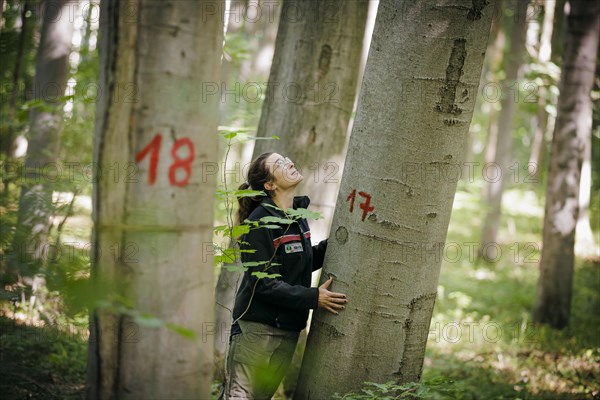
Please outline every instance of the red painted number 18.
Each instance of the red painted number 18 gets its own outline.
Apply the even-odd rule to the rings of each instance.
[[[191,175],[191,164],[194,158],[194,148],[193,144],[189,138],[181,138],[174,142],[170,152],[173,160],[170,166],[168,175],[170,184],[182,187],[187,184]],[[150,161],[148,181],[151,185],[155,183],[159,158],[159,152],[162,140],[162,135],[158,132],[147,146],[137,153],[135,157],[136,162],[138,163],[145,158],[147,154],[150,154]],[[187,146],[188,150],[188,154],[186,158],[180,158],[177,152],[183,146]],[[184,178],[177,180],[176,171],[181,168],[186,172]]]

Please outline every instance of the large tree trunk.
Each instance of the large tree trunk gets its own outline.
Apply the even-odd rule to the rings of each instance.
[[[98,169],[93,195],[94,244],[95,254],[92,272],[96,283],[112,282],[118,295],[125,297],[135,308],[134,312],[147,313],[163,321],[193,330],[197,336],[191,340],[163,326],[157,328],[138,324],[128,316],[109,309],[97,309],[91,316],[88,367],[88,399],[126,398],[209,398],[213,367],[213,341],[203,337],[214,318],[213,263],[211,254],[215,176],[204,172],[204,166],[216,164],[218,109],[218,98],[203,98],[203,82],[218,82],[223,36],[223,4],[186,1],[139,1],[119,2],[101,2],[100,63],[100,81],[103,94],[97,110],[94,162]],[[117,245],[118,257],[108,256]]]
[[[40,42],[36,59],[36,68],[34,84],[34,99],[41,101],[41,105],[31,109],[29,116],[30,127],[27,153],[24,166],[26,179],[21,186],[17,226],[13,242],[14,250],[10,270],[20,270],[26,275],[33,275],[38,271],[44,261],[49,231],[52,225],[53,206],[52,199],[54,183],[50,178],[58,168],[56,164],[59,150],[65,91],[69,69],[69,56],[71,52],[74,24],[69,12],[78,3],[68,0],[48,0],[43,7],[43,22]]]
[[[554,130],[548,179],[543,234],[543,244],[538,285],[537,299],[533,314],[534,321],[548,324],[555,328],[563,328],[569,324],[574,257],[574,238],[578,216],[581,169],[586,148],[591,140],[592,113],[591,94],[596,66],[596,58],[600,33],[600,2],[591,2],[584,0],[570,0],[570,12],[567,18],[567,31],[564,60],[561,76],[556,125]]]
[[[435,300],[441,262],[440,252],[445,240],[460,168],[464,157],[467,134],[472,115],[493,14],[493,2],[457,7],[453,1],[432,1],[408,2],[399,0],[380,2],[355,121],[350,140],[341,187],[337,200],[322,279],[330,273],[334,276],[332,290],[348,294],[349,303],[338,316],[319,309],[313,315],[306,351],[295,399],[327,399],[336,391],[340,393],[359,388],[363,381],[385,382],[391,380],[403,382],[420,380],[429,324]]]
[[[513,120],[517,104],[521,100],[517,96],[519,92],[520,80],[520,73],[525,47],[526,17],[529,0],[514,0],[514,21],[510,37],[510,49],[506,66],[506,79],[502,81],[501,86],[502,99],[501,104],[501,110],[498,117],[498,127],[495,158],[495,164],[486,165],[484,169],[488,191],[485,197],[488,203],[489,209],[483,223],[480,249],[478,253],[486,259],[496,257],[487,254],[486,250],[492,248],[494,252],[496,247],[488,245],[496,242],[501,219],[501,208],[503,192],[507,181],[512,175],[510,170],[512,159],[511,143],[512,137]]]

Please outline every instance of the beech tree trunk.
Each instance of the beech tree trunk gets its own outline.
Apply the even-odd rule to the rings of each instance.
[[[27,153],[24,166],[26,179],[21,186],[17,226],[13,242],[13,256],[10,261],[12,271],[20,270],[29,277],[38,271],[47,255],[47,242],[52,223],[53,210],[52,197],[54,184],[51,178],[54,171],[58,170],[57,160],[60,143],[65,90],[69,71],[69,57],[72,46],[71,42],[75,23],[69,13],[78,2],[67,0],[47,0],[43,6],[41,38],[36,58],[34,86],[34,99],[41,101],[42,105],[31,109],[29,116],[29,129]]]
[[[591,91],[593,86],[600,29],[600,2],[591,2],[584,0],[570,0],[570,12],[567,18],[567,30],[564,61],[561,77],[556,124],[553,137],[547,188],[543,235],[543,245],[540,266],[540,275],[538,283],[537,299],[533,314],[534,321],[547,324],[560,330],[569,324],[574,260],[574,238],[578,217],[581,169],[587,147],[591,140],[592,114]]]
[[[91,314],[87,397],[91,399],[136,398],[209,398],[213,368],[213,340],[206,337],[214,319],[212,236],[215,176],[203,168],[217,162],[218,99],[210,96],[203,98],[203,82],[218,82],[223,41],[223,2],[165,1],[101,2],[100,53],[100,81],[103,94],[97,108],[94,162],[98,169],[93,193],[94,247],[93,277],[99,285],[108,282],[113,296],[122,296],[135,308],[127,314],[104,308],[97,309]],[[194,331],[196,335],[192,340],[164,327],[165,322]],[[138,323],[130,317],[131,313],[152,316],[150,325]]]
[[[318,309],[314,312],[295,399],[327,399],[335,392],[341,393],[360,388],[363,381],[384,382],[391,380],[404,382],[420,380],[429,325],[436,295],[443,248],[477,92],[495,3],[476,2],[462,7],[451,1],[428,1],[412,2],[387,0],[380,2],[355,121],[350,139],[340,191],[337,200],[322,280],[331,274],[335,277],[330,290],[346,293],[349,301],[345,309],[336,315]]]
[[[496,249],[488,244],[496,242],[501,219],[502,210],[501,206],[503,194],[506,184],[512,175],[510,169],[512,162],[512,150],[513,120],[518,102],[522,101],[519,92],[521,74],[520,73],[525,47],[526,19],[529,0],[515,0],[513,4],[514,20],[510,37],[510,48],[506,65],[506,79],[501,82],[501,109],[498,116],[498,127],[495,154],[495,163],[486,166],[483,171],[486,179],[487,191],[485,198],[489,207],[483,223],[479,255],[484,257],[484,259],[495,258],[495,255],[486,254],[486,249]]]

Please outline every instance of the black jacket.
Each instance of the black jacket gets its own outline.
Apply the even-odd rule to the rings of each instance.
[[[248,266],[248,270],[244,272],[243,278],[237,293],[233,314],[234,321],[243,314],[241,319],[260,322],[283,329],[298,332],[305,328],[310,309],[315,309],[318,305],[318,287],[311,288],[311,273],[322,267],[328,240],[321,241],[318,245],[312,246],[309,227],[305,218],[288,225],[279,223],[279,229],[255,228],[241,237],[240,249],[255,249],[255,253],[241,252],[242,262],[269,261],[275,265],[265,264],[257,266]],[[282,211],[266,206],[265,204],[275,205],[271,198],[266,197],[247,219],[257,221],[266,216],[286,217]],[[295,196],[292,208],[307,208],[310,202],[308,196]],[[255,271],[282,275],[275,278],[259,278],[250,274]],[[232,335],[240,332],[237,323],[232,328]],[[256,283],[254,297],[251,292]],[[248,307],[252,295],[252,302]]]

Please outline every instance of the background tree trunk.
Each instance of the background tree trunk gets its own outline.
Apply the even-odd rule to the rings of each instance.
[[[10,166],[13,161],[13,145],[15,126],[14,120],[21,79],[21,74],[23,62],[25,54],[26,41],[30,41],[34,23],[27,16],[28,12],[31,12],[30,2],[26,0],[22,3],[21,22],[21,31],[19,35],[15,64],[12,76],[12,90],[9,103],[8,117],[6,118],[11,122],[8,128],[6,142],[3,144],[5,153],[3,181],[3,196],[8,199],[9,191],[9,178],[8,178]],[[0,4],[0,10],[4,8],[3,0]],[[2,20],[2,12],[0,11],[0,21]]]
[[[591,2],[583,0],[570,0],[570,12],[567,18],[567,30],[564,61],[561,77],[556,126],[554,130],[548,179],[543,234],[543,244],[538,285],[537,299],[533,314],[534,321],[547,324],[558,329],[566,327],[569,323],[574,259],[574,238],[578,215],[581,170],[585,155],[586,148],[591,140],[592,112],[591,94],[596,66],[596,60],[600,30],[600,2]]]
[[[72,46],[71,42],[74,29],[74,21],[69,16],[77,2],[66,0],[47,0],[43,7],[43,23],[36,61],[34,87],[34,99],[40,101],[40,105],[30,110],[29,119],[30,125],[27,152],[24,165],[26,178],[21,187],[17,227],[13,242],[13,256],[10,269],[14,271],[20,270],[27,276],[34,275],[45,261],[48,237],[52,224],[53,209],[52,198],[54,183],[52,179],[54,171],[58,170],[57,161],[60,142],[65,91],[69,69],[69,57]]]
[[[484,169],[488,191],[486,198],[489,202],[489,210],[483,221],[481,244],[479,254],[485,258],[493,258],[497,256],[485,254],[485,249],[494,248],[486,245],[496,242],[502,214],[502,198],[507,179],[511,176],[510,168],[512,159],[511,143],[515,110],[520,99],[519,91],[521,74],[520,73],[525,47],[526,17],[529,0],[514,0],[514,21],[510,38],[510,47],[506,67],[506,79],[502,81],[501,86],[502,99],[500,112],[498,118],[498,127],[495,157],[495,164],[487,165]]]
[[[323,214],[323,219],[310,221],[311,239],[315,244],[328,236],[343,168],[343,158],[353,108],[356,96],[369,2],[364,0],[283,2],[282,16],[275,44],[275,52],[269,78],[272,90],[267,92],[260,119],[257,135],[262,137],[279,135],[280,141],[256,141],[253,158],[257,157],[264,152],[273,151],[290,157],[304,175],[304,181],[297,187],[297,194],[308,195],[311,200],[310,208]],[[303,330],[290,368],[283,382],[286,396],[291,397],[295,390],[306,341],[306,330]],[[288,17],[296,12],[301,16],[293,21]],[[293,94],[297,89],[298,97]]]
[[[90,319],[90,340],[88,366],[88,399],[122,398],[209,398],[213,367],[213,341],[202,337],[214,319],[212,236],[215,176],[204,172],[204,166],[217,163],[218,98],[203,98],[203,82],[218,82],[223,41],[223,2],[211,2],[214,9],[204,8],[207,3],[186,1],[116,2],[101,2],[100,79],[103,96],[98,104],[94,160],[99,172],[93,191],[94,251],[93,277],[98,284],[109,282],[125,304],[135,308],[127,314],[104,308],[95,310]],[[163,323],[169,323],[192,330],[197,336],[190,340],[165,327]],[[128,315],[141,316],[151,314],[150,326],[135,321]],[[109,257],[115,245],[119,251],[118,257]]]
[[[553,127],[554,121],[549,121],[551,117],[545,109],[547,102],[551,95],[544,86],[539,87],[539,98],[538,111],[535,119],[536,123],[534,127],[535,135],[532,143],[529,163],[533,168],[531,176],[531,180],[538,182],[541,175],[542,163],[544,159],[543,154],[545,147],[545,140],[548,130],[548,126]],[[539,50],[537,57],[540,64],[546,64],[550,61],[552,48],[551,41],[554,23],[554,13],[556,6],[556,0],[546,0],[544,3],[544,17],[539,42]]]
[[[411,2],[399,1],[380,1],[354,126],[350,140],[341,187],[337,201],[323,275],[334,274],[332,290],[348,294],[349,303],[339,316],[318,310],[314,313],[295,399],[324,399],[360,387],[363,381],[385,382],[391,380],[403,382],[418,380],[421,374],[428,329],[434,304],[441,262],[440,252],[445,240],[460,168],[479,83],[494,7],[493,3],[476,3],[470,7],[456,7],[455,3],[434,1]]]
[[[269,78],[270,85],[267,90],[257,133],[261,137],[279,135],[283,140],[273,141],[256,141],[254,157],[270,150],[291,157],[304,176],[304,180],[298,188],[298,193],[307,194],[311,199],[311,208],[322,213],[325,218],[311,222],[312,237],[314,242],[325,238],[328,232],[342,171],[345,140],[356,92],[361,51],[368,9],[368,1],[332,1],[283,2],[281,21],[277,35],[274,58]]]
[[[592,176],[591,135],[589,139],[585,144],[583,160],[581,171],[579,198],[579,206],[575,240],[575,255],[581,257],[592,258],[598,254],[596,245],[590,223],[589,209],[591,196]]]
[[[248,83],[266,82],[269,70],[264,71],[265,64],[269,65],[272,57],[279,18],[280,4],[267,1],[242,1],[231,2],[228,33],[225,40],[232,40],[239,44],[240,40],[232,35],[244,35],[244,43],[251,43],[248,47],[257,49],[245,59],[232,63],[223,57],[222,80],[230,90],[238,83],[241,88]],[[215,290],[215,311],[216,315],[215,338],[215,380],[223,381],[225,372],[225,358],[231,329],[232,315],[236,292],[242,277],[242,273],[221,268]],[[239,101],[231,102],[232,96],[228,95],[221,107],[221,123],[228,126],[241,126],[246,127],[255,126],[258,122],[257,114],[254,110],[260,106],[254,104],[249,94],[247,98],[241,97]],[[243,180],[241,172],[250,161],[253,143],[248,142],[241,146],[231,147],[225,169],[236,172],[228,176],[228,186],[237,188]],[[252,14],[260,9],[260,14]]]

